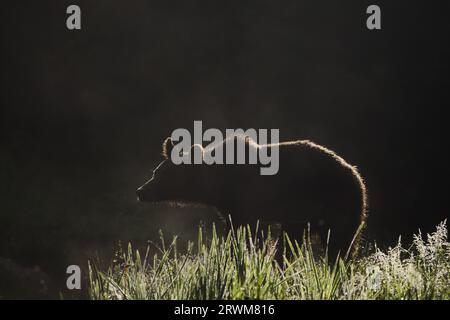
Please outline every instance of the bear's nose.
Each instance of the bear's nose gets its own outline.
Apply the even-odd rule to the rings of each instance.
[[[136,191],[137,200],[140,201],[142,201],[142,197],[143,191],[142,187],[139,187]]]

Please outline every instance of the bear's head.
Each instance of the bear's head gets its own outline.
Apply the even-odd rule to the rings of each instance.
[[[162,148],[162,153],[163,159],[153,170],[151,178],[136,190],[138,200],[142,202],[152,202],[156,203],[171,202],[194,202],[203,203],[205,198],[205,193],[208,193],[208,189],[212,188],[210,180],[208,184],[208,174],[204,165],[198,164],[174,164],[171,159],[171,153],[174,146],[171,138],[167,138],[164,142]],[[203,148],[198,145],[192,145],[190,153],[193,154],[197,151],[203,152]],[[199,147],[202,150],[194,150]]]

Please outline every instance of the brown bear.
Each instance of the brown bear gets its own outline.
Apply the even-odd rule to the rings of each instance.
[[[163,161],[154,169],[152,178],[136,190],[139,201],[161,203],[204,204],[214,207],[225,216],[231,215],[233,226],[248,225],[255,226],[257,220],[266,225],[278,225],[292,237],[298,238],[308,226],[311,233],[318,237],[322,244],[329,243],[329,253],[335,254],[340,251],[342,255],[349,252],[349,247],[355,252],[362,228],[365,224],[367,216],[367,194],[364,181],[357,169],[331,150],[308,140],[287,141],[279,143],[279,172],[274,175],[260,175],[258,166],[249,164],[229,165],[211,164],[173,164],[170,155],[173,148],[173,142],[168,137],[163,144]],[[259,145],[247,137],[235,136],[230,139],[244,139],[247,148],[268,148],[269,153],[274,144]],[[213,152],[216,147],[203,149],[200,145],[193,145],[191,151],[192,155],[194,148],[200,148],[203,155],[209,152]],[[328,243],[328,230],[331,235]]]

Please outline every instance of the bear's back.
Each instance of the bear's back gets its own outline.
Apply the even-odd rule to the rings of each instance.
[[[220,176],[214,179],[224,179],[222,194],[226,196],[220,210],[225,214],[230,214],[236,225],[247,224],[254,225],[258,220],[266,224],[281,224],[284,230],[291,234],[300,235],[309,222],[312,229],[323,235],[328,229],[332,230],[332,238],[341,240],[346,243],[350,242],[360,223],[362,206],[361,199],[361,190],[356,178],[350,169],[344,166],[332,156],[318,149],[306,144],[288,144],[279,146],[279,172],[275,175],[259,175],[259,165],[240,165],[222,166]]]

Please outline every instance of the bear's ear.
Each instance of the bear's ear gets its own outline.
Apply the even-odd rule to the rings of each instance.
[[[167,159],[169,159],[171,155],[172,150],[174,146],[173,142],[171,138],[172,137],[169,137],[165,139],[162,146],[162,155]]]

